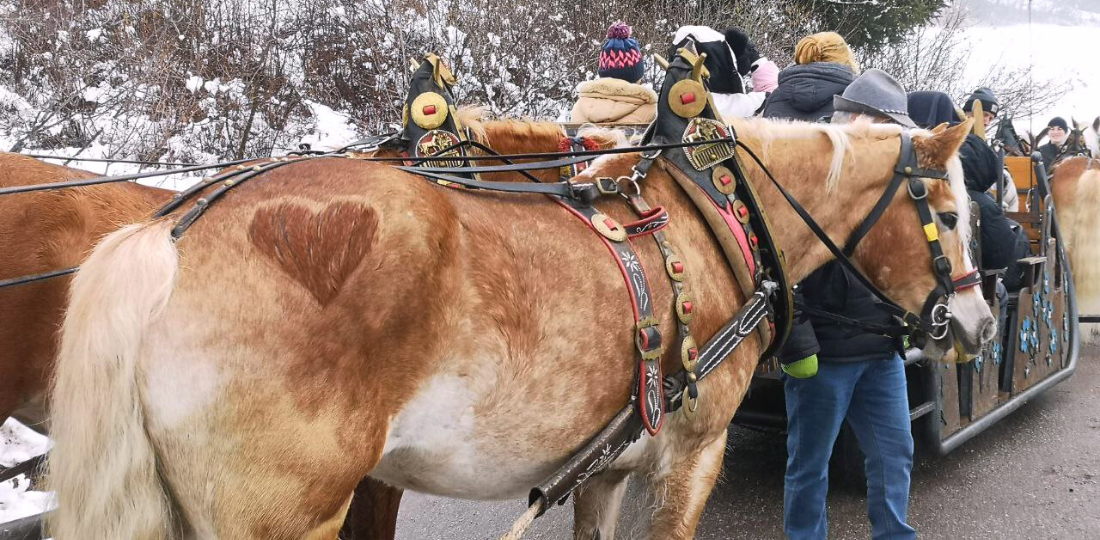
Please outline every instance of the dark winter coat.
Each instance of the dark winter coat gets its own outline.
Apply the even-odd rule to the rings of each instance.
[[[1031,254],[1027,236],[1018,223],[1006,217],[1001,207],[987,191],[995,183],[1001,174],[1001,167],[999,158],[980,137],[972,134],[967,137],[959,151],[965,175],[965,182],[970,198],[978,204],[980,210],[982,267],[986,269],[1007,268],[1004,278],[1005,287],[1012,291],[1021,288],[1022,273],[1017,261]]]
[[[869,333],[860,328],[839,323],[824,317],[813,316],[798,309],[795,322],[788,340],[779,354],[781,363],[791,363],[814,354],[818,355],[819,361],[846,362],[889,359],[900,349],[898,339]],[[889,326],[898,324],[894,318],[876,306],[880,302],[839,264],[833,260],[812,273],[800,283],[796,293],[796,302],[824,311],[873,325]]]
[[[792,363],[817,353],[819,361],[845,362],[892,358],[898,347],[897,339],[868,333],[860,328],[843,324],[796,309],[795,322],[787,342],[779,354],[780,362]],[[833,96],[842,93],[856,77],[848,67],[833,62],[790,66],[779,74],[779,87],[771,94],[763,113],[765,117],[793,119],[813,122],[833,113]],[[797,303],[868,324],[885,326],[895,324],[892,317],[877,307],[878,300],[836,262],[830,262],[812,273],[799,284],[795,297]]]
[[[763,115],[767,118],[781,118],[814,122],[833,113],[833,96],[842,93],[856,77],[849,68],[841,64],[828,62],[816,62],[808,64],[791,66],[780,72],[778,79],[778,87],[769,97]]]
[[[1063,147],[1060,147],[1051,142],[1046,143],[1038,148],[1041,155],[1045,170],[1049,174]]]

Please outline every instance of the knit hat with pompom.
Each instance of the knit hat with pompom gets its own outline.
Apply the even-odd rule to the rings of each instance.
[[[618,20],[608,28],[607,40],[603,43],[599,57],[599,63],[598,76],[606,78],[615,78],[634,83],[640,81],[644,75],[645,63],[638,43],[632,36],[632,28],[624,22]]]

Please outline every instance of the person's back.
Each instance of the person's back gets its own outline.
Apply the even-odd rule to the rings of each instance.
[[[644,75],[644,59],[637,41],[631,37],[632,32],[629,26],[620,21],[613,24],[608,31],[608,37],[602,46],[599,59],[598,79],[581,83],[577,89],[579,97],[571,112],[570,123],[631,123],[644,124],[652,122],[656,116],[657,95],[654,91],[639,84]]]
[[[640,85],[613,78],[602,78],[581,83],[576,89],[579,97],[572,110],[570,121],[574,123],[603,123],[648,124],[655,119],[657,95],[653,90]]]
[[[768,98],[763,114],[767,118],[780,118],[815,122],[833,113],[833,96],[841,94],[856,77],[858,69],[850,50],[841,36],[832,32],[825,32],[803,38],[795,48],[795,65],[785,68],[778,76],[778,87]]]
[[[751,117],[761,110],[770,90],[775,86],[774,78],[779,71],[773,62],[762,56],[744,33],[733,27],[722,33],[705,26],[685,26],[678,28],[674,36],[672,51],[689,36],[694,40],[697,51],[706,54],[704,62],[710,74],[708,81],[712,99],[720,115],[726,119]],[[752,75],[753,91],[747,91],[743,77]]]

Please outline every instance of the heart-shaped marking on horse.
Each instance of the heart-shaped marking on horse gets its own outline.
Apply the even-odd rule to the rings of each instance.
[[[378,225],[377,215],[373,209],[362,203],[345,201],[333,203],[317,210],[298,203],[282,203],[261,208],[254,214],[249,230],[249,240],[259,251],[274,261],[278,267],[309,291],[319,304],[326,305],[336,297],[345,282],[371,248]]]

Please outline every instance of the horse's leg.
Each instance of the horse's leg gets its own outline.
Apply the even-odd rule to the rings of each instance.
[[[623,498],[627,485],[628,471],[609,470],[592,478],[574,493],[574,540],[613,540]]]
[[[340,535],[341,540],[394,540],[396,525],[400,502],[403,493],[402,489],[391,486],[368,477],[362,480],[357,486]]]
[[[720,472],[727,438],[725,429],[721,434],[708,444],[695,447],[691,444],[678,444],[667,449],[674,452],[672,462],[667,468],[648,478],[649,491],[657,497],[657,504],[650,527],[649,539],[687,540],[693,537],[706,502]]]

